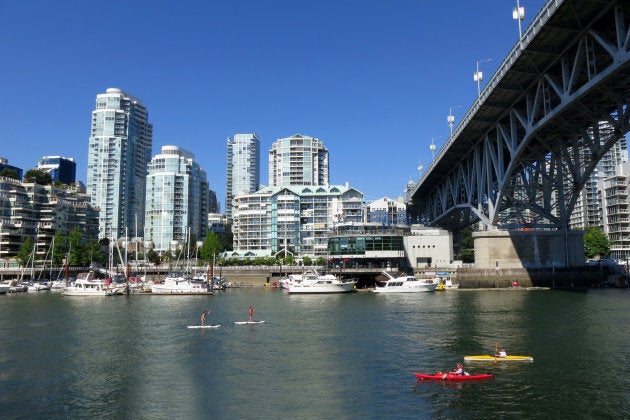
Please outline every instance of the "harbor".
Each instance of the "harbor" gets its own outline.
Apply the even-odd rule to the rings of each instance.
[[[626,375],[602,374],[616,366],[630,339],[628,330],[630,295],[627,290],[598,289],[583,292],[511,290],[506,289],[450,291],[406,295],[358,293],[330,295],[292,295],[275,288],[242,287],[211,295],[80,298],[51,293],[25,293],[0,296],[2,346],[0,407],[4,418],[332,418],[625,418],[628,408],[630,381]],[[493,379],[478,383],[451,383],[418,381],[413,373],[451,370],[468,355],[493,353],[497,342],[511,354],[529,354],[534,362],[464,363],[470,373],[493,373]],[[199,323],[200,313],[210,309],[207,323],[221,327],[207,330],[186,328]],[[265,324],[238,326],[234,322],[247,320],[249,305],[255,308],[254,320],[265,320]]]

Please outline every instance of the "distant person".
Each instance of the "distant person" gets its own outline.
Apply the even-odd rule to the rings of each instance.
[[[458,364],[454,370],[453,369],[453,374],[458,375],[464,375],[464,371],[463,366],[462,364]]]
[[[202,327],[205,326],[205,321],[207,317],[208,313],[209,315],[210,310],[206,310],[202,312],[201,317],[201,325]]]
[[[507,357],[507,354],[504,348],[501,348],[501,349],[498,354],[498,357],[503,358]]]
[[[255,312],[255,309],[251,306],[249,306],[249,322],[252,322],[253,320],[253,316]]]

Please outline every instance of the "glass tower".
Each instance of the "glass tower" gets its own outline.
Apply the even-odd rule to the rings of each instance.
[[[59,156],[44,156],[39,161],[37,167],[39,169],[47,172],[51,175],[51,179],[68,185],[74,183],[76,180],[76,163],[73,158],[67,158]]]
[[[269,186],[286,186],[309,185],[329,186],[329,154],[322,141],[316,138],[295,134],[294,136],[277,140],[273,145],[269,153]]]
[[[235,134],[233,139],[227,138],[227,159],[226,194],[226,215],[228,220],[231,224],[233,214],[232,201],[237,195],[250,194],[256,192],[260,187],[260,140],[256,134]]]
[[[209,197],[209,186],[206,173],[195,160],[193,154],[182,148],[174,146],[163,146],[160,154],[153,157],[148,166],[147,186],[146,188],[147,196],[145,220],[145,240],[152,241],[156,251],[174,250],[185,242],[189,234],[198,240],[203,240],[208,229]]]
[[[92,205],[100,208],[99,223],[99,238],[119,238],[125,236],[128,227],[129,232],[137,232],[138,236],[143,236],[142,230],[144,225],[146,177],[147,165],[151,157],[152,139],[152,124],[148,122],[148,112],[145,106],[136,98],[117,88],[110,88],[103,94],[98,94],[96,98],[96,109],[92,111],[91,130],[88,154],[87,190],[92,200]]]

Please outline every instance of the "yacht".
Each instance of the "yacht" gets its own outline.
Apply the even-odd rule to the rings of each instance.
[[[418,279],[414,276],[410,275],[403,275],[398,277],[394,277],[387,272],[383,271],[382,274],[387,277],[387,280],[383,286],[378,286],[370,291],[374,293],[414,293],[435,291],[438,285],[429,280],[429,282]]]
[[[322,275],[319,273],[315,275],[301,276],[301,278],[296,278],[286,283],[285,290],[289,293],[298,294],[296,293],[307,294],[338,293],[346,293],[356,291],[355,286],[357,280],[340,280],[331,274]]]
[[[105,282],[97,280],[90,280],[85,278],[81,278],[76,280],[73,284],[63,289],[62,294],[69,296],[110,296],[119,293],[118,288],[113,288]]]
[[[206,294],[212,293],[212,288],[208,286],[208,281],[199,279],[196,280],[182,272],[172,272],[165,277],[163,283],[155,283],[151,285],[151,292],[158,294],[189,294],[193,293]]]

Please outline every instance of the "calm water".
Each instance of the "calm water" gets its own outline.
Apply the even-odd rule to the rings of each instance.
[[[299,296],[261,288],[237,289],[213,296],[66,297],[54,294],[0,295],[0,418],[148,418],[152,419],[253,418],[347,419],[416,418],[627,418],[630,411],[630,371],[627,360],[630,337],[630,290],[598,290],[583,292],[531,291],[450,291],[404,296],[367,294]],[[493,352],[497,341],[513,354],[533,354],[534,364],[465,364],[469,372],[495,372],[496,378],[487,382],[456,384],[417,382],[412,372],[430,372],[453,368],[466,355]],[[187,330],[186,325],[199,325],[199,314],[206,309],[213,310],[207,321],[223,325],[217,330]],[[257,309],[255,318],[266,320],[266,324],[238,326],[233,321],[246,320],[249,304]]]

